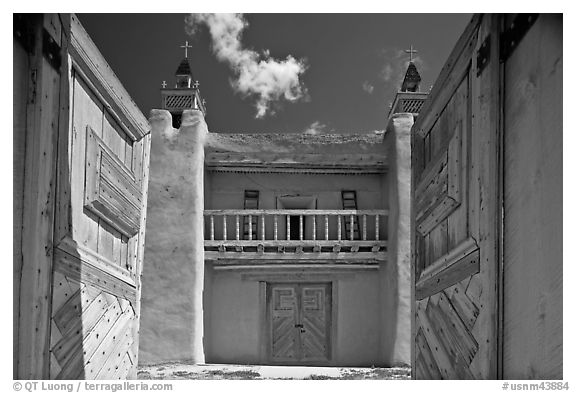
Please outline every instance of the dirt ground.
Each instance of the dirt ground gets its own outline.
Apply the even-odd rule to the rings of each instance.
[[[190,365],[177,363],[139,366],[138,379],[165,379],[176,380],[180,379],[191,380],[399,380],[410,379],[410,368],[406,367],[378,368],[351,368],[329,367],[302,367],[280,366],[255,366],[233,365]]]

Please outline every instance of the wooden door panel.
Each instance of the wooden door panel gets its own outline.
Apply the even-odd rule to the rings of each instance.
[[[271,290],[271,356],[273,361],[293,361],[298,359],[299,355],[299,338],[295,326],[297,323],[297,303],[296,286],[282,285],[272,285]]]
[[[307,361],[325,361],[329,359],[330,342],[329,335],[330,322],[329,315],[330,303],[329,284],[317,285],[311,285],[301,284],[301,292],[302,296],[301,319],[303,327],[302,338],[302,360]]]
[[[426,110],[421,113],[413,128],[413,245],[413,274],[415,303],[413,309],[413,351],[412,358],[415,379],[455,379],[494,378],[496,354],[496,302],[494,277],[496,272],[496,228],[490,225],[497,222],[498,211],[495,200],[487,194],[495,191],[497,182],[495,138],[496,134],[486,101],[490,95],[490,89],[480,90],[479,86],[491,85],[495,64],[478,73],[475,54],[488,36],[493,18],[487,17],[483,20],[475,17],[454,50],[436,85],[437,90],[432,92]]]
[[[81,76],[72,72],[73,106],[71,110],[73,130],[68,148],[70,160],[70,187],[59,194],[60,204],[70,206],[70,216],[63,207],[58,227],[60,241],[56,246],[54,258],[50,376],[59,379],[122,379],[135,376],[137,361],[138,297],[139,272],[141,261],[142,216],[144,216],[147,168],[148,136],[136,142],[124,132]]]
[[[330,359],[331,299],[331,284],[303,284],[292,283],[288,284],[269,284],[270,335],[271,339],[270,350],[272,361],[288,364],[306,364],[310,362],[326,362]]]

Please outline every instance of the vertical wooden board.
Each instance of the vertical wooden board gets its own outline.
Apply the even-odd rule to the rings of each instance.
[[[471,89],[472,102],[471,159],[471,177],[478,186],[474,191],[471,187],[470,194],[475,196],[474,204],[471,208],[477,210],[471,214],[471,233],[478,243],[480,251],[480,272],[476,275],[482,283],[481,299],[479,303],[480,312],[473,329],[473,333],[479,345],[479,350],[471,364],[470,369],[476,378],[493,379],[497,377],[497,362],[498,350],[497,346],[498,300],[498,258],[497,247],[499,234],[500,214],[498,199],[499,169],[498,151],[499,147],[499,117],[500,65],[498,61],[491,60],[478,76],[474,63],[470,75],[475,76]],[[497,59],[499,55],[498,29],[499,15],[486,15],[481,22],[476,51],[487,37],[491,40],[489,59]]]
[[[49,349],[51,311],[50,306],[52,273],[52,248],[54,223],[56,158],[59,115],[60,77],[58,71],[53,68],[42,55],[42,26],[35,23],[33,33],[36,42],[30,65],[33,69],[36,83],[31,91],[26,117],[26,154],[24,176],[24,198],[22,224],[22,237],[27,245],[22,248],[22,262],[18,330],[18,367],[17,374],[19,379],[40,379],[48,377],[50,360]]]
[[[563,64],[562,41],[562,15],[541,14],[505,63],[504,132],[504,172],[506,176],[504,184],[504,287],[503,379],[563,379],[562,311],[563,303],[562,206],[563,202],[562,167],[562,114],[562,76]]]
[[[102,138],[104,142],[112,151],[119,159],[123,163],[125,159],[126,149],[125,145],[126,143],[125,137],[127,137],[120,127],[107,110],[103,110],[103,136]]]
[[[102,256],[106,258],[112,262],[114,258],[115,237],[112,233],[116,231],[112,227],[102,220],[100,220],[98,231],[98,243],[97,252]]]
[[[132,170],[133,156],[133,141],[126,135],[124,135],[125,143],[124,163],[126,167]]]
[[[71,193],[72,229],[73,239],[80,244],[84,245],[97,252],[98,236],[98,217],[90,212],[84,212],[84,196],[87,126],[90,126],[100,137],[102,134],[102,105],[85,84],[77,74],[74,80],[73,136],[73,145],[71,183]]]
[[[429,240],[429,250],[430,256],[429,263],[433,263],[448,252],[448,223],[446,218],[441,223],[434,228],[430,233]]]
[[[17,364],[18,333],[19,329],[18,323],[20,292],[20,284],[22,264],[22,228],[24,193],[24,177],[26,142],[26,125],[27,119],[26,115],[28,94],[29,68],[28,55],[25,49],[14,38],[13,49],[13,170],[13,254],[13,310],[14,314],[13,321],[13,336],[14,368]]]
[[[129,240],[130,239],[123,235],[121,237],[120,251],[119,258],[119,265],[124,268],[128,270],[128,246]]]
[[[134,342],[132,350],[134,355],[132,365],[128,373],[128,378],[133,379],[137,378],[138,353],[140,318],[141,279],[145,242],[146,217],[148,194],[148,182],[149,174],[150,152],[151,136],[149,133],[141,140],[142,144],[141,167],[142,201],[142,213],[140,223],[140,230],[137,239],[137,258],[136,258],[133,272],[137,286],[137,293],[134,308],[134,317],[132,325],[132,333]],[[130,244],[127,246],[130,248]]]

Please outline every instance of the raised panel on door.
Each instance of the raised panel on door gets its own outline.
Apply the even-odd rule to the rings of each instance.
[[[497,203],[497,170],[496,129],[490,105],[495,105],[490,99],[497,62],[479,72],[476,54],[489,35],[494,18],[488,17],[480,20],[476,17],[470,24],[447,63],[429,99],[428,110],[421,113],[413,128],[413,262],[414,266],[413,343],[412,359],[415,379],[451,379],[494,378],[496,367],[496,281]]]

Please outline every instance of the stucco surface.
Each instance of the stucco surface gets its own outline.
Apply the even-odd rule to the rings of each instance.
[[[389,312],[382,314],[382,361],[387,365],[410,364],[411,352],[411,286],[410,259],[411,255],[410,236],[410,207],[411,153],[410,134],[413,123],[413,114],[394,114],[389,121],[386,138],[390,160],[388,198],[390,207],[388,261],[381,264],[380,274],[382,307]]]
[[[208,130],[200,111],[184,111],[182,127],[178,130],[171,128],[171,115],[166,111],[153,110],[151,116],[152,134],[147,219],[147,233],[142,282],[142,295],[140,341],[140,363],[174,360],[183,360],[200,363],[204,362],[202,343],[203,330],[202,297],[204,260],[203,249],[203,144]]]
[[[209,310],[206,315],[210,319],[206,333],[206,362],[211,363],[252,364],[266,364],[266,359],[261,358],[260,351],[261,340],[264,336],[261,326],[261,313],[265,311],[259,307],[259,281],[242,280],[240,273],[221,271],[216,271],[207,276],[206,291],[210,293],[206,298],[211,298],[210,304],[206,305]],[[354,272],[347,278],[333,282],[333,303],[336,319],[333,327],[334,337],[333,358],[329,365],[356,367],[378,365],[380,331],[379,327],[381,308],[379,302],[378,273],[374,272]]]

